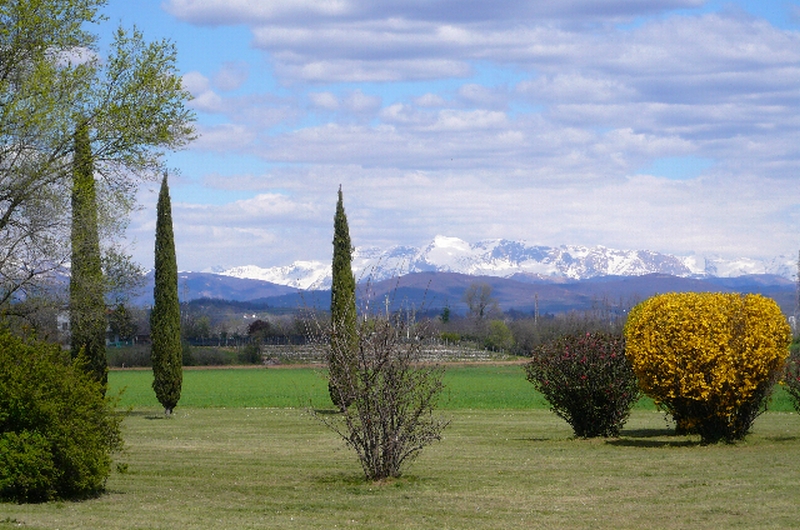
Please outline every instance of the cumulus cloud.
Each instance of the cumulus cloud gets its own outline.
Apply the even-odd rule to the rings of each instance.
[[[237,263],[280,264],[283,255],[320,259],[328,251],[330,223],[337,185],[344,183],[351,226],[356,244],[421,243],[440,232],[473,241],[489,237],[518,238],[545,244],[597,244],[688,253],[693,251],[765,256],[784,252],[797,241],[800,156],[800,32],[781,29],[744,12],[731,10],[692,14],[673,10],[701,7],[703,0],[566,0],[559,2],[448,0],[429,2],[346,0],[285,2],[233,0],[168,0],[165,7],[175,16],[196,25],[245,25],[252,37],[252,47],[261,50],[279,89],[272,93],[241,93],[255,66],[233,61],[212,72],[190,72],[183,77],[197,110],[215,114],[215,121],[199,124],[200,138],[190,149],[221,154],[248,154],[270,165],[261,173],[222,176],[208,169],[203,182],[218,189],[253,191],[252,199],[223,206],[179,207],[184,220],[194,226],[191,241],[215,241],[222,246],[249,238],[281,249],[274,255]],[[695,156],[711,162],[683,182],[641,173],[656,160]],[[218,231],[222,223],[230,228],[229,238]]]

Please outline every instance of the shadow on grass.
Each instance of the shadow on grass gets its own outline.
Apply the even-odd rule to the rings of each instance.
[[[114,414],[118,416],[121,416],[126,418],[131,417],[138,417],[151,420],[162,419],[167,419],[171,418],[162,413],[153,412],[152,410],[123,410],[121,411],[115,411]]]
[[[572,436],[560,438],[556,437],[532,437],[514,438],[515,441],[526,442],[535,442],[539,443],[546,442],[560,442],[573,440],[577,440],[582,439]]]
[[[700,439],[690,439],[683,435],[676,435],[673,429],[634,429],[622,431],[620,438],[610,439],[605,442],[610,445],[622,447],[635,447],[646,448],[669,447],[692,447],[702,445]]]
[[[779,443],[786,442],[796,442],[800,440],[800,436],[792,436],[785,435],[781,436],[769,436],[765,437],[766,440]]]
[[[382,490],[386,488],[402,488],[414,485],[421,482],[420,478],[414,475],[403,474],[402,476],[395,478],[390,478],[374,481],[366,479],[363,473],[359,474],[349,473],[337,473],[335,474],[327,474],[316,478],[314,481],[321,485],[347,487],[351,493],[358,494],[368,494]]]
[[[322,416],[331,415],[338,415],[342,412],[338,409],[312,409],[313,413],[313,414]]]

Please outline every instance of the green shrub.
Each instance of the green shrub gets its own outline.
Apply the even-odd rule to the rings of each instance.
[[[624,339],[619,335],[596,333],[586,333],[579,335],[568,335],[540,346],[533,352],[532,359],[525,367],[527,378],[549,402],[554,413],[566,420],[572,427],[577,437],[617,436],[629,416],[631,408],[639,397],[636,378],[625,355]]]
[[[223,366],[236,364],[238,359],[236,352],[215,347],[190,347],[188,356],[183,359],[183,366]]]
[[[440,339],[446,343],[456,344],[461,341],[461,337],[459,333],[453,332],[440,332]]]
[[[514,345],[514,340],[513,335],[506,323],[501,320],[491,320],[488,325],[488,331],[483,345],[489,350],[503,352],[511,350]]]
[[[262,364],[262,357],[260,343],[252,342],[246,345],[238,352],[237,357],[240,364]]]
[[[715,293],[672,293],[653,297],[636,306],[630,313],[625,329],[627,344],[626,352],[638,377],[642,390],[674,417],[679,432],[698,432],[705,443],[736,440],[744,437],[757,416],[764,410],[767,398],[782,372],[788,353],[790,329],[776,302],[763,296]]]
[[[117,347],[113,346],[107,348],[107,361],[109,367],[123,368],[124,367],[151,367],[152,365],[149,345],[145,344],[136,344],[134,345],[125,345]]]
[[[0,491],[5,497],[20,501],[35,502],[44,502],[57,495],[54,486],[57,474],[53,460],[53,456],[46,438],[39,433],[28,431],[24,431],[19,434],[15,432],[5,432],[0,435]]]
[[[103,397],[101,384],[94,380],[57,345],[22,339],[5,330],[0,330],[0,441],[0,498],[22,502],[36,502],[54,499],[78,499],[98,494],[103,488],[110,471],[112,452],[122,447],[119,425],[121,419],[114,412],[111,402]]]

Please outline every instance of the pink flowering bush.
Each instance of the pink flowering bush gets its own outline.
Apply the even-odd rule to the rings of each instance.
[[[800,413],[800,339],[795,338],[791,345],[790,354],[784,369],[782,384],[790,395],[792,399],[795,409]]]
[[[601,436],[606,437],[618,436],[622,427],[629,416],[631,408],[639,396],[637,381],[624,350],[624,340],[622,336],[603,333],[585,333],[587,334],[565,336],[539,347],[533,352],[532,359],[525,367],[527,378],[551,405],[551,410],[570,424],[576,436],[588,438]]]

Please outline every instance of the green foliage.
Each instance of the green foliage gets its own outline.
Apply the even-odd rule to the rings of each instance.
[[[332,264],[330,352],[328,356],[330,393],[333,403],[342,410],[348,407],[351,402],[349,389],[346,385],[351,381],[356,362],[356,352],[358,348],[356,297],[356,284],[352,269],[352,247],[347,219],[343,203],[343,195],[340,185],[334,221],[333,253]]]
[[[146,344],[132,344],[130,345],[112,346],[107,349],[107,360],[109,367],[116,368],[152,367],[150,345]],[[148,387],[151,383],[151,376],[148,373]]]
[[[0,330],[0,456],[0,497],[21,502],[37,502],[60,498],[71,499],[87,497],[101,492],[110,473],[111,453],[122,446],[119,427],[120,417],[114,413],[112,404],[102,396],[101,387],[81,366],[70,361],[58,345],[25,340],[12,334],[7,330]]]
[[[579,335],[569,335],[542,346],[533,352],[532,359],[525,367],[527,378],[549,402],[553,411],[571,425],[576,435],[581,437],[618,436],[630,413],[631,408],[639,396],[636,378],[625,355],[624,339],[620,336],[601,333],[586,333]]]
[[[132,340],[135,336],[138,330],[138,326],[136,321],[129,308],[124,303],[118,303],[116,307],[110,312],[108,317],[110,332],[120,341],[126,342]]]
[[[0,436],[0,496],[20,502],[44,502],[56,497],[55,483],[57,474],[50,445],[45,437],[38,433],[24,430],[22,433],[12,432],[3,432]]]
[[[0,3],[0,160],[0,236],[0,304],[9,302],[18,291],[39,285],[61,264],[70,260],[69,218],[73,158],[81,159],[73,139],[75,121],[85,116],[91,156],[98,175],[98,217],[101,238],[122,232],[135,199],[138,177],[149,177],[162,167],[164,150],[179,148],[192,138],[193,114],[184,107],[191,95],[181,87],[181,79],[176,70],[176,50],[168,41],[146,43],[140,32],[117,31],[107,57],[101,57],[91,25],[100,21],[99,10],[106,0],[21,0]]]
[[[501,352],[510,351],[514,345],[514,338],[510,329],[506,323],[501,320],[491,320],[488,325],[486,337],[484,341],[484,345],[488,350]]]
[[[627,353],[643,391],[674,417],[679,431],[698,432],[705,442],[733,441],[745,437],[755,419],[764,409],[768,398],[783,369],[791,336],[789,326],[776,303],[762,296],[714,293],[672,293],[653,297],[636,306],[631,312],[626,325]]]
[[[441,433],[448,423],[433,414],[443,387],[444,368],[434,364],[421,364],[421,344],[419,340],[403,341],[406,334],[405,324],[381,319],[363,323],[358,330],[358,346],[355,370],[339,374],[351,379],[338,381],[335,387],[342,395],[332,400],[335,404],[350,399],[350,406],[337,416],[317,414],[333,430],[356,452],[367,480],[377,480],[400,476],[405,465],[415,459],[423,448],[441,438]],[[333,355],[339,354],[338,350],[333,350]]]
[[[157,398],[164,408],[166,414],[170,414],[180,399],[182,379],[182,353],[180,311],[178,292],[178,278],[168,181],[166,173],[163,178],[157,205],[157,213],[155,243],[154,304],[150,317],[151,331],[151,353],[154,379],[153,386]]]
[[[71,242],[70,315],[71,351],[74,359],[84,355],[88,371],[105,387],[107,380],[107,365],[105,347],[106,320],[105,309],[104,283],[99,240],[94,170],[87,123],[82,119],[76,127],[73,169]]]
[[[262,361],[262,356],[259,344],[255,343],[249,343],[242,348],[237,357],[240,363],[245,364],[260,364]]]
[[[190,346],[184,342],[184,366],[228,366],[236,364],[244,351],[244,349],[238,353],[233,350],[215,347],[198,347]]]
[[[446,343],[450,343],[455,344],[461,341],[461,335],[456,332],[452,332],[444,331],[440,333],[440,339]]]

